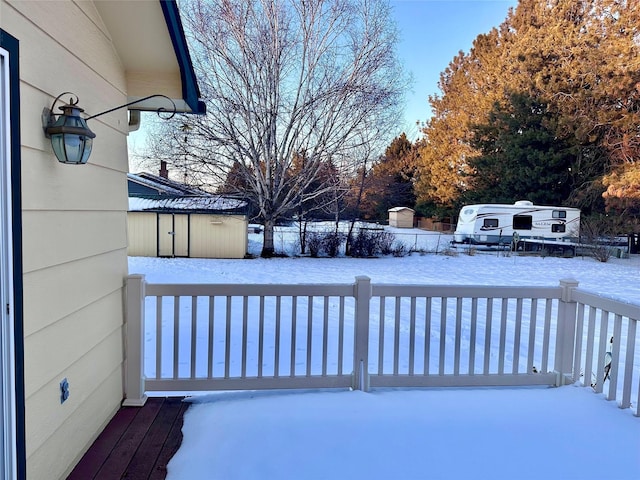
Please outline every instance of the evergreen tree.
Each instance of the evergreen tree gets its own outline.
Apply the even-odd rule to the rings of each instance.
[[[407,138],[403,132],[400,136],[396,137],[386,149],[385,153],[373,167],[367,178],[363,194],[364,200],[361,208],[364,218],[382,221],[387,219],[389,209],[395,207],[402,206],[414,208],[416,197],[414,191],[414,185],[417,168],[417,162],[418,154],[417,149]]]
[[[470,181],[470,188],[466,194],[467,203],[512,203],[517,200],[529,200],[537,204],[558,205],[566,204],[571,194],[573,185],[571,179],[574,163],[576,148],[570,140],[558,138],[555,126],[556,118],[548,109],[547,105],[523,94],[513,94],[510,98],[510,108],[504,109],[497,105],[490,114],[488,124],[475,126],[472,144],[482,154],[469,160],[469,164],[473,171]]]

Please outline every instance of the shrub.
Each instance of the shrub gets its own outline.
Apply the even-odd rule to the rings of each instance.
[[[340,249],[344,241],[344,235],[338,232],[327,232],[323,237],[322,241],[324,250],[326,254],[330,257],[336,257],[340,253]]]
[[[382,255],[389,255],[393,253],[394,249],[395,235],[389,232],[384,231],[377,234],[377,239],[378,249]]]
[[[354,257],[373,257],[381,254],[391,254],[393,251],[393,244],[395,240],[395,236],[391,233],[380,230],[376,230],[360,229],[354,238],[352,238],[350,248],[351,246],[350,254]]]
[[[323,247],[323,235],[318,232],[312,232],[307,235],[307,246],[309,253],[311,257],[317,257],[321,254]]]
[[[400,243],[395,243],[391,253],[395,257],[403,257],[408,256],[411,252],[410,248],[405,245],[406,244]]]

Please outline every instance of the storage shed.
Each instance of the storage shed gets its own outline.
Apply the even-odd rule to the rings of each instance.
[[[389,225],[393,227],[402,228],[413,228],[414,224],[414,216],[415,212],[413,209],[406,207],[396,207],[388,210],[389,216]]]
[[[247,202],[223,196],[210,194],[165,178],[146,173],[144,174],[129,174],[128,249],[128,256],[173,257],[218,258],[242,258],[247,254],[248,240],[248,220],[245,212]],[[150,189],[155,189],[155,193],[140,190],[141,186]]]

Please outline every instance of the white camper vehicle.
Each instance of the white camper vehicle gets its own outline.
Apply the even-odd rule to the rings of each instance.
[[[513,204],[487,204],[467,205],[462,207],[454,235],[454,243],[460,243],[491,246],[511,244],[515,236],[516,242],[537,241],[549,243],[562,242],[579,242],[580,210],[576,208],[552,206],[543,206],[535,205],[529,201],[518,201]]]

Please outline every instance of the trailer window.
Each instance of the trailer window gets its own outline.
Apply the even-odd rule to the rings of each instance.
[[[564,224],[552,224],[551,229],[553,233],[562,233],[566,232],[566,225]]]
[[[562,219],[566,218],[566,216],[567,212],[562,210],[553,210],[552,213],[552,217],[555,218],[562,218]]]
[[[532,230],[532,216],[528,215],[515,215],[513,218],[513,230]]]
[[[484,219],[483,224],[483,228],[497,228],[499,223],[498,220],[499,219]]]

